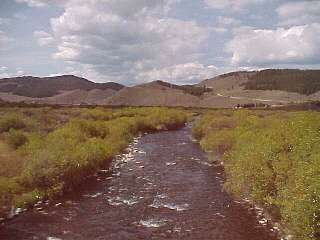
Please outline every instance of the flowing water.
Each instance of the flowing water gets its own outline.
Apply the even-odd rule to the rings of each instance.
[[[95,239],[118,240],[166,239],[201,240],[277,240],[276,234],[272,226],[255,211],[246,204],[235,200],[222,191],[223,171],[221,167],[210,164],[205,153],[201,150],[198,144],[193,142],[190,137],[190,126],[180,130],[155,133],[136,138],[129,147],[127,153],[116,157],[113,163],[112,173],[101,170],[82,191],[67,197],[63,202],[52,203],[45,207],[41,206],[22,214],[0,227],[0,239],[21,239],[25,240],[34,239],[56,240],[61,239],[82,239],[86,240]]]

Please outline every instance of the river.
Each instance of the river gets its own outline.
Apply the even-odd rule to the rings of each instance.
[[[223,177],[223,168],[209,164],[206,154],[200,149],[199,145],[191,140],[190,125],[179,130],[155,133],[136,138],[128,148],[126,153],[116,157],[113,162],[112,172],[104,170],[99,171],[82,190],[65,197],[64,201],[52,203],[30,210],[11,220],[0,227],[0,239],[11,240],[15,239],[32,240],[38,239],[55,240],[61,239],[138,240],[164,239],[203,240],[209,239],[216,240],[277,240],[275,231],[269,223],[259,217],[259,214],[243,202],[234,200],[226,193],[222,191]]]

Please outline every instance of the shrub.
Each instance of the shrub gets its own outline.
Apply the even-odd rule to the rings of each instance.
[[[15,182],[15,180],[11,178],[1,177],[0,178],[0,206],[4,207],[11,204],[12,200],[13,200],[14,196],[20,189],[19,185]],[[1,210],[0,212],[1,214]]]
[[[10,129],[8,133],[7,133],[5,137],[8,144],[15,149],[19,148],[21,146],[26,143],[27,139],[26,135],[21,131],[20,130]]]
[[[150,109],[148,116],[140,116],[139,111],[127,109],[116,116],[124,115],[128,115],[131,111],[138,115],[134,117],[119,117],[110,121],[94,120],[80,120],[74,119],[62,127],[57,129],[50,133],[39,143],[39,141],[30,141],[24,149],[29,156],[23,175],[27,186],[32,186],[47,192],[54,186],[61,184],[61,190],[72,188],[83,181],[84,178],[101,166],[113,156],[125,148],[134,135],[141,131],[156,130],[156,126],[160,124],[171,126],[176,124],[180,125],[186,118],[177,116],[183,112],[176,113],[174,110]]]
[[[26,207],[31,207],[40,200],[43,196],[41,192],[37,190],[33,190],[33,191],[21,194],[22,195],[17,195],[14,199],[14,205],[17,207],[21,207],[19,208]]]
[[[200,139],[201,146],[208,151],[217,150],[223,153],[223,157],[226,176],[225,189],[232,194],[239,197],[246,197],[264,206],[272,212],[275,217],[289,229],[289,233],[294,235],[294,239],[303,240],[318,239],[320,232],[320,134],[320,114],[313,112],[266,112],[244,111],[230,112],[229,116],[237,124],[222,128],[221,119],[226,115],[223,111],[219,117],[219,111],[212,113],[207,113],[196,123],[194,132]]]
[[[43,196],[53,198],[68,190],[73,189],[80,184],[91,174],[101,167],[110,163],[112,157],[124,150],[135,135],[140,132],[173,129],[184,125],[187,120],[187,115],[185,111],[163,108],[125,108],[112,110],[99,108],[91,109],[74,108],[70,109],[35,109],[30,108],[26,109],[5,109],[0,122],[1,129],[5,136],[8,143],[19,150],[10,150],[5,142],[0,142],[0,146],[8,152],[6,160],[0,159],[0,163],[7,169],[12,169],[16,171],[10,171],[10,175],[0,171],[0,176],[6,177],[5,182],[0,183],[1,201],[8,206],[13,203],[19,206],[29,205],[35,202],[38,198]],[[24,133],[21,130],[27,125]],[[12,161],[13,157],[20,160]]]
[[[203,138],[200,143],[201,147],[206,151],[215,151],[221,154],[222,154],[228,150],[230,150],[233,145],[234,140],[232,131],[228,129],[224,129],[222,130],[212,131]]]
[[[1,119],[0,120],[0,133],[9,131],[11,129],[21,129],[25,127],[26,127],[26,125],[22,118],[23,117],[16,114],[8,114],[10,115],[6,115]]]
[[[88,120],[94,120],[94,121],[98,120],[102,120],[106,121],[111,119],[112,117],[112,112],[108,110],[96,109],[83,109],[82,111],[81,109],[80,118],[82,118]]]

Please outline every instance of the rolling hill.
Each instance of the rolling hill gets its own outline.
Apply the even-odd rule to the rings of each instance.
[[[210,79],[206,79],[201,82],[197,85],[202,86],[203,86],[211,89],[216,92],[236,90],[240,90],[244,89],[243,84],[247,82],[251,76],[255,75],[257,73],[254,71],[250,72],[246,71],[241,71],[237,72],[232,72],[220,75]]]
[[[213,93],[217,97],[210,96],[212,100],[206,99],[208,103],[214,101],[216,97],[225,98],[229,101],[232,100],[233,105],[234,100],[241,104],[249,103],[263,103],[271,105],[287,104],[292,103],[299,103],[307,101],[316,101],[320,100],[320,70],[313,70],[267,69],[268,70],[256,71],[246,71],[229,73],[218,76],[211,79],[207,79],[198,84],[199,85],[211,88]]]
[[[70,75],[66,75],[54,77],[39,78],[35,77],[23,77],[0,79],[0,99],[11,102],[41,103],[50,104],[85,104],[119,106],[172,106],[226,108],[242,105],[250,104],[285,105],[291,103],[300,103],[308,101],[320,101],[320,70],[296,70],[282,69],[278,70],[270,69],[259,71],[242,71],[223,74],[210,79],[206,79],[195,85],[178,85],[166,82],[160,80],[138,85],[131,87],[127,87],[113,82],[103,83],[95,83],[83,78]]]
[[[120,106],[177,106],[194,107],[198,106],[201,97],[188,93],[185,89],[180,86],[175,85],[161,81],[155,81],[148,83],[139,85],[132,87],[128,87],[124,88],[112,96],[107,100],[107,105]]]
[[[71,75],[63,75],[61,76],[40,78],[38,77],[27,76],[21,77],[0,79],[0,98],[6,101],[13,102],[18,102],[22,101],[39,103],[60,104],[78,104],[82,103],[89,104],[101,104],[105,98],[109,97],[124,87],[123,85],[114,82],[100,83],[95,83],[83,78],[78,77]]]
[[[245,89],[252,90],[280,90],[290,92],[294,92],[306,95],[310,95],[320,91],[320,70],[309,70],[287,69],[268,69],[257,72],[249,77],[248,81],[243,84]]]

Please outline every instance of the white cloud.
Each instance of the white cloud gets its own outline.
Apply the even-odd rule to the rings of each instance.
[[[247,7],[251,5],[260,3],[266,1],[264,0],[205,0],[205,5],[206,3],[207,7],[215,9],[228,9],[236,11],[242,10]]]
[[[14,75],[17,76],[22,76],[26,73],[22,70],[17,70],[16,74]]]
[[[0,66],[0,79],[3,78],[8,78],[17,76],[21,76],[25,73],[22,68],[19,68],[19,67],[15,69],[15,72],[11,72],[7,69],[9,68],[5,66]]]
[[[5,66],[0,66],[0,72],[4,72],[7,71],[8,68]]]
[[[213,27],[212,29],[214,32],[222,34],[228,32],[228,29],[224,27]]]
[[[289,28],[278,28],[274,30],[256,29],[248,27],[244,28],[241,28],[234,32],[233,38],[226,45],[226,51],[232,53],[232,63],[238,65],[256,65],[290,63],[304,64],[309,63],[319,63],[320,59],[320,24],[315,23],[315,24],[296,26]]]
[[[185,21],[168,17],[171,7],[178,0],[139,0],[133,1],[129,0],[81,1],[70,1],[65,4],[65,12],[59,17],[51,20],[53,35],[58,44],[58,51],[54,54],[54,58],[90,66],[90,70],[111,79],[119,79],[124,82],[136,79],[140,72],[145,72],[154,69],[161,69],[174,65],[197,61],[202,45],[208,37],[209,30],[196,24],[192,21]]]
[[[159,69],[152,69],[144,72],[140,72],[137,77],[141,82],[157,80],[161,80],[178,83],[179,84],[186,84],[190,83],[199,82],[199,80],[205,79],[217,75],[218,71],[216,67],[212,65],[210,66],[205,66],[198,62],[189,62],[191,63],[180,64]]]
[[[241,23],[241,21],[237,19],[229,17],[219,16],[217,18],[219,24],[226,25],[237,25]]]
[[[309,23],[320,22],[320,1],[316,0],[314,1],[308,1],[288,2],[286,3],[277,8],[277,12],[281,20],[279,24],[280,25],[300,25]]]
[[[28,6],[33,7],[43,7],[47,6],[50,1],[48,0],[16,0],[16,2],[21,3],[26,3]]]
[[[48,33],[44,31],[34,31],[33,35],[35,35],[33,36],[37,39],[37,43],[41,46],[44,46],[52,44],[54,41],[54,39],[51,34]]]
[[[0,72],[0,79],[3,78],[8,78],[11,76],[7,73],[4,73]]]

